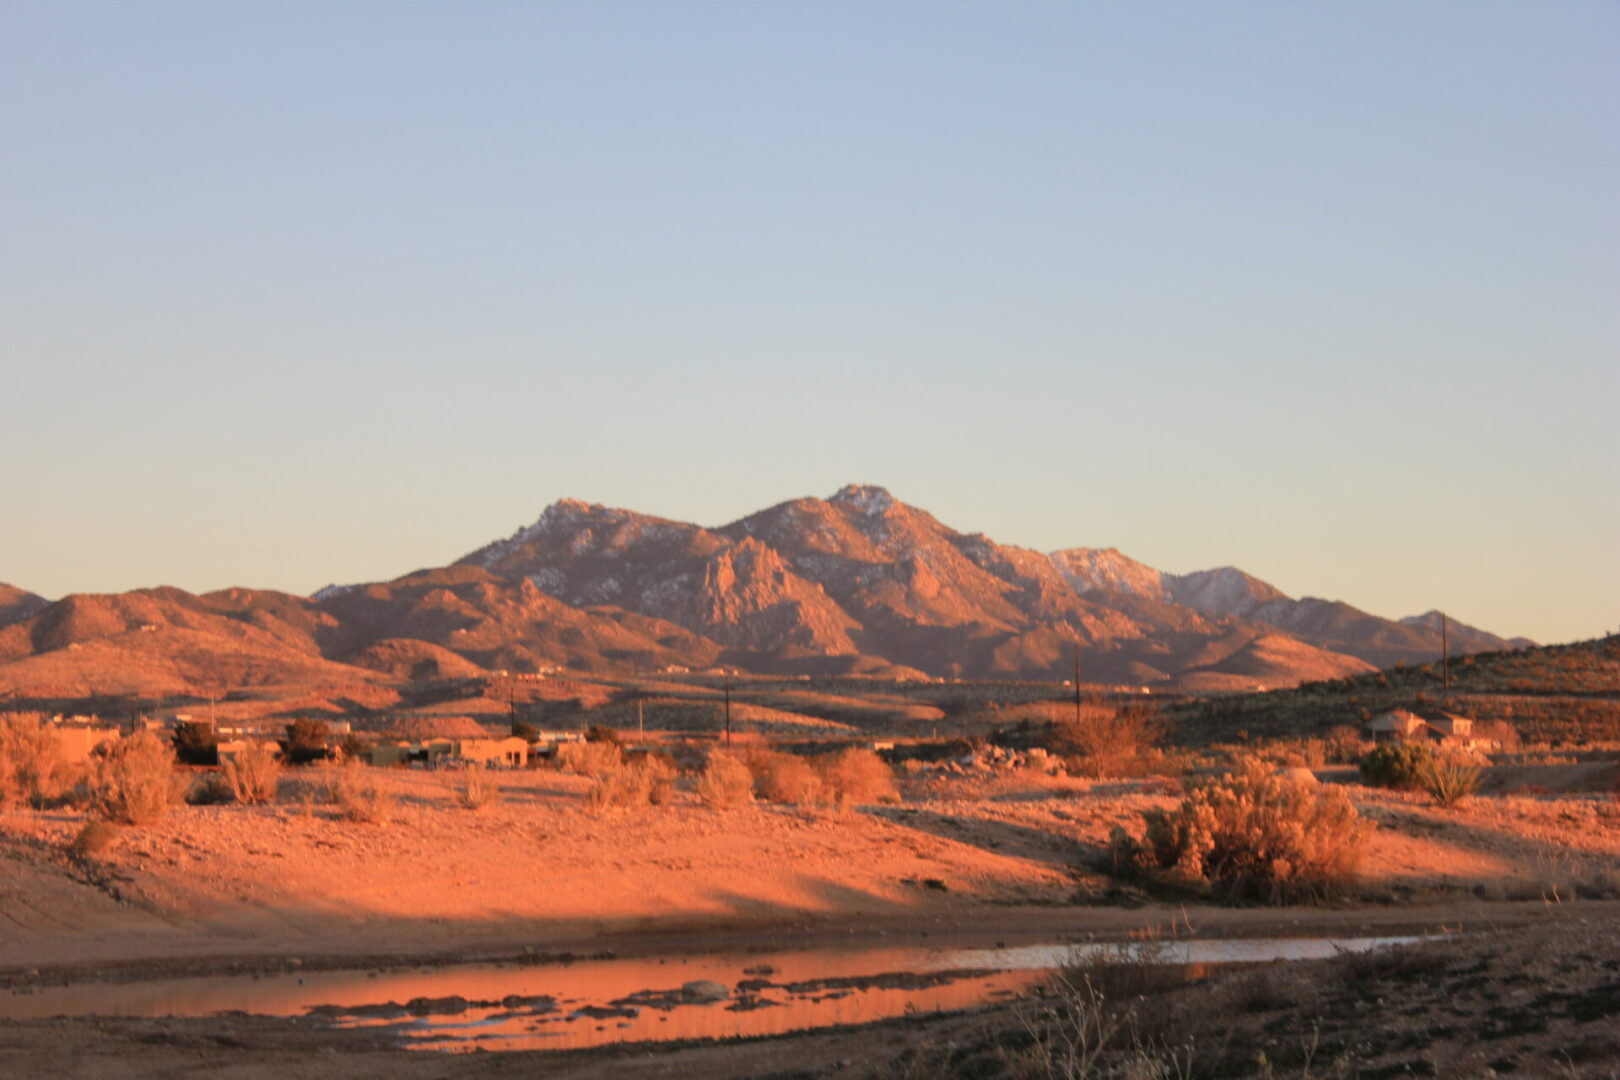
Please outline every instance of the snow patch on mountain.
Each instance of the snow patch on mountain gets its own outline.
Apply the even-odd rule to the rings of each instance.
[[[1170,597],[1177,602],[1206,613],[1246,616],[1269,601],[1290,599],[1281,590],[1234,567],[1227,566],[1180,576],[1166,575],[1165,583]]]
[[[1112,591],[1159,600],[1165,599],[1165,581],[1169,575],[1123,555],[1116,549],[1075,548],[1053,552],[1048,557],[1064,579],[1081,594],[1099,591]]]
[[[364,586],[356,584],[331,584],[311,594],[311,599],[318,602],[345,595]]]
[[[881,516],[895,505],[895,500],[885,488],[873,485],[847,484],[827,501],[854,510],[867,517]]]

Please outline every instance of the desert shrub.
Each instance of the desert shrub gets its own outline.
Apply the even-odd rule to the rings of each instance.
[[[740,759],[725,751],[715,751],[710,754],[707,764],[697,780],[696,791],[704,805],[714,808],[724,808],[736,806],[752,800],[753,778],[747,765]]]
[[[1339,725],[1331,728],[1323,740],[1326,762],[1337,764],[1356,764],[1365,752],[1365,743],[1359,730],[1349,725]]]
[[[622,745],[623,739],[620,732],[616,729],[605,725],[597,724],[589,727],[585,735],[585,741],[589,743],[610,743],[616,745]]]
[[[1203,883],[1226,895],[1279,902],[1322,899],[1334,895],[1354,880],[1365,839],[1365,826],[1342,789],[1309,787],[1280,776],[1256,759],[1246,759],[1234,773],[1193,783],[1180,805],[1169,811],[1146,811],[1144,836],[1139,842],[1117,826],[1110,837],[1110,849],[1118,868],[1163,871],[1184,880]]]
[[[1438,805],[1449,808],[1476,794],[1482,784],[1483,774],[1480,768],[1462,761],[1436,757],[1421,765],[1417,782],[1421,789],[1430,795]]]
[[[350,732],[344,734],[336,747],[329,750],[329,756],[334,758],[341,763],[345,763],[361,759],[366,754],[367,744],[357,734]]]
[[[628,761],[599,775],[587,793],[587,805],[592,809],[598,811],[614,807],[632,807],[667,803],[673,791],[677,771],[671,760],[659,755],[644,755]]]
[[[334,806],[342,819],[362,823],[381,823],[386,821],[393,806],[393,797],[381,788],[372,776],[367,775],[365,767],[352,765],[332,769],[327,779],[324,792],[327,802]]]
[[[220,774],[206,774],[190,785],[185,793],[184,800],[188,805],[218,805],[232,802],[235,798],[233,791]]]
[[[557,747],[554,762],[557,769],[577,773],[595,779],[599,779],[622,768],[624,763],[623,749],[616,742],[604,740],[564,743]]]
[[[223,766],[222,777],[238,802],[249,805],[261,804],[273,801],[276,795],[281,766],[275,751],[268,743],[251,742]]]
[[[1093,704],[1064,719],[1054,721],[1047,740],[1048,749],[1063,756],[1069,773],[1079,776],[1121,778],[1144,775],[1153,763],[1152,750],[1161,734],[1158,713],[1152,707],[1129,705],[1118,709]]]
[[[62,751],[58,735],[40,714],[16,713],[0,716],[0,809],[14,802],[28,802],[36,806],[55,798],[67,787],[70,770]]]
[[[798,806],[814,806],[822,801],[824,790],[822,778],[809,760],[798,755],[783,752],[759,751],[747,757],[747,764],[753,776],[755,795],[768,801]]]
[[[172,748],[149,732],[143,731],[101,747],[92,762],[87,783],[91,815],[104,820],[140,825],[156,821],[184,796],[185,779],[174,774]]]
[[[1426,745],[1405,743],[1386,743],[1375,747],[1361,758],[1358,765],[1363,782],[1370,786],[1406,790],[1419,788],[1423,770],[1435,761],[1434,752]]]
[[[458,780],[452,783],[451,787],[457,804],[463,808],[476,811],[499,802],[502,796],[499,788],[494,779],[478,771],[469,770]]]
[[[171,740],[178,760],[186,765],[211,766],[218,764],[217,736],[213,723],[194,721],[184,721],[176,724]]]
[[[1516,750],[1520,746],[1521,738],[1518,728],[1508,722],[1501,720],[1494,720],[1476,724],[1475,733],[1479,738],[1494,742],[1500,751],[1509,752]]]
[[[889,802],[898,801],[898,793],[892,769],[874,750],[861,747],[851,747],[832,754],[822,755],[814,760],[820,775],[826,800],[843,806],[858,803]]]
[[[288,763],[297,766],[324,759],[328,756],[329,725],[324,720],[305,718],[300,718],[286,725],[285,754]]]
[[[95,856],[106,850],[120,836],[121,830],[117,824],[108,821],[90,820],[78,831],[69,845],[70,852],[77,857],[84,858]]]
[[[634,766],[646,776],[649,803],[656,805],[661,805],[669,802],[675,790],[675,782],[679,775],[679,770],[673,758],[664,754],[648,754],[635,759]]]

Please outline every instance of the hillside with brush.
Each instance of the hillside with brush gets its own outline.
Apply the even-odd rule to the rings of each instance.
[[[1193,744],[1260,738],[1323,735],[1338,725],[1358,727],[1377,713],[1396,707],[1433,706],[1491,726],[1493,737],[1572,746],[1620,739],[1620,634],[1585,642],[1465,656],[1451,661],[1449,688],[1441,663],[1399,667],[1349,678],[1305,682],[1292,689],[1180,702],[1171,711],[1178,740]]]

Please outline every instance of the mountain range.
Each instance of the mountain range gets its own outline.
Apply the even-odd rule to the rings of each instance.
[[[1071,677],[1078,644],[1084,681],[1200,692],[1281,686],[1436,659],[1442,646],[1437,612],[1394,621],[1336,601],[1294,597],[1233,567],[1174,576],[1108,549],[1074,548],[1046,554],[955,530],[875,486],[849,485],[830,497],[793,499],[715,529],[569,499],[551,504],[532,524],[444,566],[383,583],[330,586],[309,597],[241,587],[197,596],[172,587],[69,596],[53,603],[14,587],[0,587],[0,691],[32,693],[184,693],[200,685],[355,684],[561,667],[595,672],[724,666],[765,673],[910,677],[1059,679]],[[1451,621],[1449,643],[1456,654],[1529,646]]]

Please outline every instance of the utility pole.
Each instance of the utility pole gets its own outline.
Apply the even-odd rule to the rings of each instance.
[[[1442,648],[1443,689],[1450,690],[1449,662],[1448,623],[1446,615],[1441,612]]]
[[[729,747],[731,743],[732,718],[731,713],[731,678],[728,673],[724,686],[725,702],[725,731],[724,736],[725,744]]]
[[[1080,666],[1080,648],[1079,643],[1077,639],[1073,645],[1074,689],[1075,722],[1078,727],[1082,719],[1082,699],[1080,677],[1081,673]]]
[[[644,717],[644,698],[638,696],[637,700],[638,712],[638,731],[640,735],[644,736],[645,732]]]

